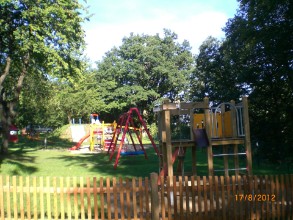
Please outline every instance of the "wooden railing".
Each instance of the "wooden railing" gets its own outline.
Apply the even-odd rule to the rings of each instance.
[[[150,178],[135,178],[131,179],[111,178],[55,177],[44,177],[0,176],[0,219],[129,219],[150,219],[154,220],[163,219],[268,219],[293,219],[293,175],[264,176],[200,177],[176,177],[158,180],[158,175],[153,173]],[[158,182],[163,183],[158,186]]]

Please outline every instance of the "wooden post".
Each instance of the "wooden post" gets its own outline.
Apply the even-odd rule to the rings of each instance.
[[[233,107],[231,109],[231,115],[232,137],[235,138],[238,136],[237,127],[237,119],[236,121],[237,115],[237,111],[235,107],[235,102],[236,101],[232,100],[230,102]],[[239,165],[238,144],[234,144],[233,146],[234,150],[234,161],[235,175],[238,176],[239,174]]]
[[[161,156],[160,155],[161,162],[161,166],[163,170],[167,160],[166,147],[166,132],[165,115],[163,111],[160,112],[159,113],[160,117],[158,118],[160,119],[159,123],[159,127],[161,132],[160,133],[160,148]]]
[[[204,103],[205,111],[204,109],[205,121],[205,126],[208,138],[209,144],[208,149],[207,147],[208,165],[209,175],[212,176],[213,176],[214,172],[213,165],[213,160],[212,143],[211,139],[212,131],[211,122],[209,108],[209,100],[206,96],[204,99]]]
[[[228,147],[227,145],[223,145],[222,148],[224,149],[222,149],[224,156],[223,155],[224,164],[225,176],[229,176],[229,165],[227,153],[228,153]],[[226,125],[225,122],[224,118],[225,112],[225,104],[221,104],[221,122],[222,132],[222,136],[219,138],[226,138],[226,126],[232,126],[230,125]]]
[[[196,166],[197,162],[196,161],[196,145],[192,146],[192,175],[195,176],[197,175],[197,171]],[[190,134],[191,140],[194,140],[193,126],[194,124],[194,109],[190,109]]]
[[[151,210],[152,220],[159,220],[159,203],[158,186],[157,184],[158,180],[158,174],[156,173],[151,173]]]
[[[222,136],[219,137],[221,138],[226,138],[226,133],[225,122],[224,118],[225,112],[225,104],[221,104],[221,116],[220,118],[221,122]]]
[[[171,134],[171,126],[170,128],[171,123],[170,114],[170,110],[166,110],[164,114],[165,114],[165,132],[166,138],[165,136],[166,144],[166,151],[167,161],[166,161],[168,169],[168,176],[172,177],[173,175],[173,170],[172,155],[172,151]]]
[[[232,137],[235,138],[237,137],[237,124],[236,120],[237,114],[235,106],[235,101],[233,100],[230,101],[231,105],[232,106],[234,106],[231,109],[231,119],[232,133]]]
[[[192,108],[188,111],[190,111],[189,116],[190,114],[190,140],[194,140],[193,126],[194,124],[194,109]]]
[[[245,137],[245,145],[247,157],[248,175],[252,175],[252,158],[251,149],[250,132],[249,118],[248,105],[248,101],[247,97],[243,97],[242,99],[243,107],[243,119],[244,123]]]
[[[164,110],[160,113],[161,115],[161,122],[159,127],[161,128],[162,149],[163,157],[163,166],[167,165],[167,172],[169,176],[173,176],[173,172],[172,155],[171,133],[171,126],[170,128],[171,123],[170,114],[170,110]],[[169,100],[165,100],[163,104],[164,107],[165,103],[167,106],[169,102]]]

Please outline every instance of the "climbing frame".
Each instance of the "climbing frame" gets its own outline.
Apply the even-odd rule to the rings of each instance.
[[[158,116],[158,122],[160,145],[160,165],[161,175],[173,176],[173,164],[177,158],[176,157],[176,151],[178,152],[179,145],[185,148],[192,148],[192,175],[196,175],[196,147],[207,147],[208,169],[209,175],[214,175],[219,170],[214,170],[214,157],[220,156],[224,158],[224,169],[225,175],[229,175],[229,171],[234,171],[237,176],[241,170],[245,170],[247,174],[252,175],[252,165],[251,148],[249,122],[248,105],[247,97],[242,97],[242,102],[237,104],[233,101],[227,103],[223,103],[215,107],[209,107],[209,99],[206,97],[203,102],[177,103],[171,103],[167,100],[161,105],[154,108],[154,112],[157,112]],[[190,139],[180,140],[171,140],[171,119],[172,115],[180,115],[182,114],[189,114],[191,119],[190,124]],[[239,156],[245,154],[247,165],[245,168],[239,167]],[[234,156],[234,168],[229,168],[228,163],[228,157]],[[215,155],[213,152],[213,147],[222,148],[222,154]],[[239,152],[238,145],[243,145],[245,149],[245,152]],[[233,146],[233,153],[227,153],[228,146]],[[194,114],[195,110],[200,110],[205,113],[200,114]]]
[[[171,140],[171,117],[175,115],[190,115],[190,124],[193,125],[193,119],[194,109],[203,109],[208,115],[209,107],[208,99],[206,99],[202,102],[196,102],[188,103],[184,102],[178,103],[171,103],[167,100],[161,105],[154,108],[154,112],[158,113],[158,125],[160,145],[160,175],[163,176],[173,176],[173,165],[177,158],[178,160],[178,154],[179,148],[183,148],[184,154],[187,150],[187,148],[191,148],[192,154],[192,175],[196,175],[196,143],[194,140],[194,135],[193,130],[191,125],[190,128],[190,139]],[[180,172],[180,168],[184,168],[179,166],[178,172]]]

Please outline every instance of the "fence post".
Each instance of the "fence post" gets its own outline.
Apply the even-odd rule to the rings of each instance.
[[[158,174],[156,173],[151,173],[151,210],[152,220],[159,220],[159,204],[158,187]]]

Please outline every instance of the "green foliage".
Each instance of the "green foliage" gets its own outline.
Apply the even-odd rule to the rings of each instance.
[[[8,128],[16,114],[15,107],[18,102],[24,82],[25,78],[28,74],[31,81],[27,84],[34,84],[33,80],[40,80],[42,81],[56,77],[73,81],[73,77],[80,75],[83,65],[80,58],[84,48],[84,32],[81,27],[81,24],[84,20],[80,14],[82,7],[77,0],[69,1],[55,0],[57,1],[40,1],[25,0],[21,1],[0,1],[0,12],[1,16],[0,21],[0,69],[1,73],[0,82],[0,101],[1,107],[0,114],[3,127],[3,141],[2,151],[7,152],[8,145],[7,144]],[[32,106],[25,111],[27,116]],[[23,103],[26,103],[26,97],[23,95]],[[28,105],[34,105],[30,101]],[[26,122],[25,117],[21,121]]]
[[[71,140],[72,136],[71,135],[70,125],[68,124],[69,125],[64,125],[60,127],[53,130],[54,131],[50,133],[49,138],[56,139],[67,140]]]
[[[271,161],[277,161],[292,157],[291,151],[292,143],[293,117],[292,113],[293,105],[293,82],[292,65],[293,57],[292,53],[293,47],[293,25],[292,27],[293,17],[292,2],[286,0],[276,1],[250,1],[246,0],[240,2],[240,10],[235,18],[229,21],[225,30],[227,38],[225,45],[225,50],[229,53],[230,61],[236,69],[237,67],[241,81],[245,83],[247,91],[250,95],[252,127],[252,133],[255,139],[258,143],[264,156],[270,158]]]
[[[153,123],[149,125],[149,131],[151,135],[154,139],[158,139],[158,128],[156,123]]]
[[[181,44],[177,43],[177,35],[169,30],[165,30],[165,34],[163,38],[158,35],[153,36],[145,35],[137,35],[131,34],[123,39],[122,44],[119,48],[114,48],[106,54],[104,60],[98,63],[97,80],[103,95],[103,99],[110,109],[115,109],[120,110],[126,109],[132,106],[138,106],[143,111],[152,112],[153,102],[161,97],[166,97],[172,100],[180,98],[187,91],[188,79],[192,69],[193,59],[190,50],[189,43],[185,41]]]
[[[84,33],[80,24],[83,20],[79,11],[82,6],[76,1],[39,1],[36,5],[35,1],[28,0],[24,1],[1,1],[1,13],[5,19],[0,19],[1,33],[1,66],[9,56],[16,65],[18,62],[23,63],[23,59],[28,56],[30,62],[33,68],[39,67],[43,74],[56,74],[60,77],[67,77],[75,73],[80,73],[80,62],[78,56],[82,55],[80,49],[83,48],[84,40],[83,42]]]
[[[234,18],[230,19],[224,29],[226,34],[226,39],[220,43],[214,39],[210,38],[201,46],[199,55],[197,59],[197,68],[195,76],[199,78],[202,88],[197,93],[199,97],[208,94],[212,100],[218,100],[223,101],[223,98],[230,98],[237,99],[241,95],[249,95],[250,106],[251,132],[254,146],[258,146],[257,152],[265,158],[269,158],[271,161],[275,162],[283,160],[293,160],[291,152],[292,143],[293,119],[292,108],[293,110],[293,84],[292,63],[293,59],[292,55],[293,47],[293,10],[292,3],[286,0],[276,1],[265,1],[241,0],[239,9]]]
[[[191,95],[192,99],[198,101],[202,101],[204,97],[208,96],[213,102],[218,103],[229,100],[234,99],[238,99],[242,93],[242,86],[238,79],[237,75],[237,71],[230,67],[229,60],[228,61],[226,55],[224,52],[222,46],[222,42],[212,37],[208,37],[202,44],[200,47],[200,52],[196,59],[196,68],[191,77]]]
[[[32,73],[26,77],[24,83],[22,91],[20,95],[19,102],[17,106],[18,117],[16,123],[20,127],[24,127],[30,124],[34,124],[51,125],[48,120],[50,111],[48,107],[48,103],[49,103],[52,97],[53,92],[53,88],[51,84],[46,77],[42,75],[34,74]]]
[[[51,112],[51,116],[50,118],[52,122],[59,126],[70,122],[72,118],[82,118],[83,120],[87,120],[92,112],[98,112],[105,107],[105,105],[102,98],[101,99],[102,94],[97,87],[94,74],[86,71],[81,79],[77,79],[74,84],[67,82],[60,82],[56,81],[53,84],[54,91],[58,91],[58,93],[55,93],[49,103],[49,107]]]

